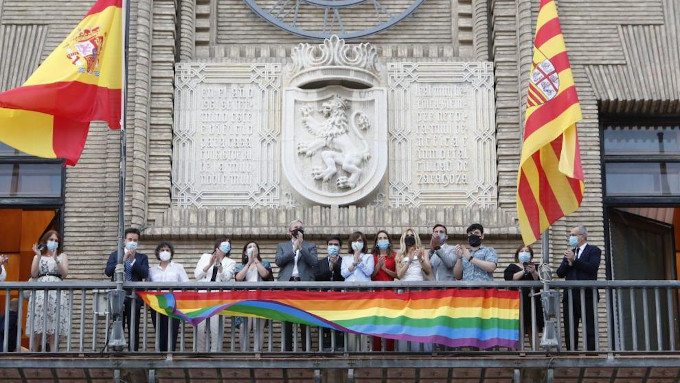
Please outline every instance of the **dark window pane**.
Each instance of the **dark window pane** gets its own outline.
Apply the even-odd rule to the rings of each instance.
[[[14,164],[0,164],[0,196],[10,196],[12,188],[13,172]]]
[[[606,194],[609,196],[663,196],[676,195],[680,194],[680,163],[662,163],[606,163]]]
[[[654,126],[635,125],[631,126],[607,126],[604,131],[604,147],[606,155],[643,154],[680,154],[680,128],[677,126]]]
[[[5,197],[61,197],[62,166],[59,164],[0,164],[0,196]]]
[[[0,142],[0,156],[28,156],[28,155],[15,149],[12,147]]]

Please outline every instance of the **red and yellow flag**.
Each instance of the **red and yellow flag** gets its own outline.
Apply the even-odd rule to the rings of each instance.
[[[49,56],[22,86],[0,94],[0,141],[19,150],[32,155],[45,158],[65,158],[67,165],[75,165],[81,155],[91,121],[106,121],[111,129],[119,129],[121,114],[122,52],[122,0],[98,0],[79,24]]]
[[[559,21],[556,5],[553,0],[541,0],[534,42],[534,51],[528,93],[523,145],[518,175],[517,206],[521,233],[525,244],[532,244],[555,221],[575,211],[580,205],[585,187],[576,127],[576,122],[582,119],[580,106]]]

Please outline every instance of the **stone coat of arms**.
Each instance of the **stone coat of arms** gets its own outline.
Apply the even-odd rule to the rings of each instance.
[[[355,202],[366,196],[376,188],[384,176],[387,165],[387,142],[386,101],[384,89],[377,88],[362,90],[349,89],[339,86],[330,86],[319,90],[288,89],[285,94],[283,134],[283,169],[292,187],[305,198],[321,204],[347,204]]]

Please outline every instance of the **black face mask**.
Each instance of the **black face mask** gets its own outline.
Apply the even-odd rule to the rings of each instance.
[[[405,237],[405,245],[407,246],[411,246],[415,245],[415,238],[413,235],[409,235]]]
[[[480,236],[473,234],[472,234],[468,237],[468,241],[471,247],[478,247],[481,245],[482,241]]]

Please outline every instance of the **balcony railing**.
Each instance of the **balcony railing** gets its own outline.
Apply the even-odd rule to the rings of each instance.
[[[160,335],[155,329],[150,316],[161,316],[144,305],[141,309],[139,328],[139,351],[114,352],[107,347],[112,317],[107,302],[107,291],[115,288],[115,283],[65,281],[58,283],[0,283],[5,320],[0,323],[4,334],[11,334],[10,306],[16,306],[18,321],[14,341],[21,345],[14,353],[27,352],[36,357],[72,354],[97,356],[104,355],[142,354],[208,355],[216,353],[271,355],[347,355],[372,353],[373,357],[393,355],[387,340],[374,341],[370,336],[336,333],[326,329],[293,325],[295,335],[290,352],[284,349],[282,340],[285,327],[282,322],[266,320],[242,321],[233,317],[221,316],[213,317],[218,323],[218,334],[222,335],[216,352],[200,352],[197,347],[198,334],[194,326],[181,321],[175,352],[159,352]],[[559,332],[559,346],[547,349],[541,346],[541,336],[534,321],[530,327],[530,334],[525,334],[522,307],[520,303],[520,349],[497,348],[481,350],[466,348],[454,349],[438,345],[422,345],[411,348],[409,352],[422,355],[462,353],[473,355],[543,354],[562,355],[589,353],[618,355],[646,353],[669,354],[678,352],[678,298],[679,281],[552,281],[549,288],[560,293],[557,320]],[[211,283],[212,290],[223,291],[248,290],[369,291],[387,289],[410,291],[433,289],[517,289],[530,292],[532,318],[536,317],[542,284],[538,282],[500,282],[378,282],[352,283],[306,282]],[[578,340],[572,328],[570,343],[579,345],[575,350],[567,350],[563,323],[562,296],[571,302],[580,301],[581,321],[578,325]],[[125,284],[125,289],[132,294],[138,291],[206,291],[207,284],[186,283],[172,284],[135,282]],[[42,323],[25,321],[29,300],[34,301],[40,297],[45,301],[55,298],[57,307],[66,307],[56,311],[56,317],[48,317],[48,305],[42,305],[43,315],[35,315]],[[595,349],[587,350],[587,335],[582,324],[586,321],[587,294],[599,295],[600,299],[591,302],[594,315]],[[49,321],[66,321],[65,332],[56,327],[56,344],[49,345],[49,339],[34,335],[35,327],[49,328]],[[4,336],[1,345],[5,351],[10,344],[10,336]],[[0,354],[0,367],[4,358],[13,352]],[[395,352],[401,350],[397,341]],[[127,330],[124,335],[129,343]],[[379,344],[381,351],[374,350]]]

